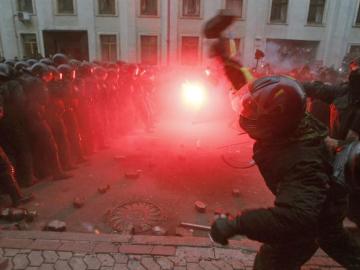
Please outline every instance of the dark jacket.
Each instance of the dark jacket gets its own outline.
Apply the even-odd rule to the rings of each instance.
[[[319,99],[329,104],[333,104],[333,110],[331,114],[330,133],[331,137],[340,140],[345,140],[349,130],[352,130],[360,134],[360,98],[354,95],[352,90],[348,84],[333,85],[329,85],[319,82],[313,83],[304,83],[303,85],[307,95],[312,98]]]
[[[267,243],[279,243],[292,241],[307,237],[313,238],[317,236],[320,222],[329,199],[329,194],[332,184],[332,174],[331,157],[324,143],[324,139],[327,134],[326,128],[311,116],[307,115],[293,137],[275,142],[268,143],[256,142],[254,146],[254,159],[268,187],[275,196],[274,207],[246,211],[237,218],[239,233],[245,235],[251,239]]]

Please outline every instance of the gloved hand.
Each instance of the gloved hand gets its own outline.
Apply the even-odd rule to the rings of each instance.
[[[221,215],[221,217],[217,218],[214,222],[211,227],[210,236],[212,240],[223,245],[227,245],[228,243],[228,239],[236,235],[237,231],[236,221],[230,219],[224,215]]]

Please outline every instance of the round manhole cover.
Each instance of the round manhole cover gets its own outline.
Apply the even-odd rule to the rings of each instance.
[[[109,211],[106,216],[107,222],[111,227],[114,231],[121,232],[128,232],[133,230],[135,234],[148,231],[160,223],[164,220],[160,208],[155,205],[151,203],[138,201],[140,202],[130,202],[122,204],[110,210]]]

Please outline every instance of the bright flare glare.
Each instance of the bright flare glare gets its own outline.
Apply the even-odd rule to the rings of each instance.
[[[203,105],[205,101],[206,97],[204,86],[199,83],[187,81],[182,84],[182,95],[184,103],[194,108],[195,109],[200,109]]]

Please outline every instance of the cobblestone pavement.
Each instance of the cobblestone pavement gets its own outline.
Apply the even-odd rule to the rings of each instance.
[[[76,270],[95,269],[108,270],[112,269],[119,270],[135,269],[139,270],[152,269],[196,270],[241,269],[251,269],[258,245],[258,243],[247,240],[232,241],[229,247],[213,246],[207,238],[186,237],[137,236],[72,233],[41,232],[29,231],[1,231],[0,236],[0,255],[3,259],[7,258],[9,263],[7,269]],[[303,269],[309,270],[332,269],[343,269],[321,252],[318,252]]]

